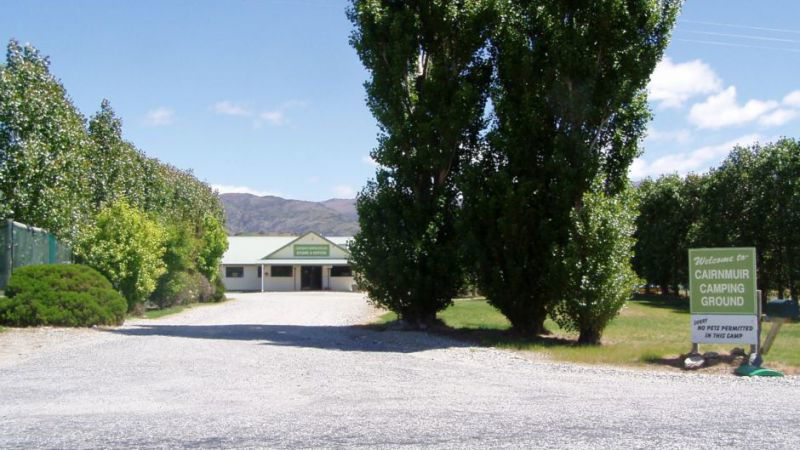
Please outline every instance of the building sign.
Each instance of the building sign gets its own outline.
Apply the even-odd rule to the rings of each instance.
[[[330,254],[330,246],[326,244],[296,244],[293,246],[294,256],[297,257],[328,257]]]
[[[691,312],[692,342],[697,343],[756,344],[758,340],[758,309],[756,285],[756,257],[754,248],[715,248],[711,249],[689,249],[690,306]]]

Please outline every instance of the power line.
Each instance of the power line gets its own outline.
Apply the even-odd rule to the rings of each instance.
[[[717,26],[737,28],[754,30],[776,32],[781,33],[785,33],[800,34],[800,30],[785,29],[764,27],[723,23],[704,21],[688,20],[684,19],[679,21],[681,23],[689,23],[696,24]]]
[[[796,53],[800,53],[800,49],[796,48],[776,47],[763,46],[733,43],[717,41],[712,41],[691,39],[679,38],[675,38],[672,40],[678,41],[696,43],[715,45],[733,47],[761,49],[784,51],[792,52]]]
[[[704,31],[688,30],[681,30],[684,32],[714,36],[739,38],[756,40],[760,40],[778,42],[793,43],[797,44],[800,43],[800,40],[767,37],[763,36],[724,33]]]

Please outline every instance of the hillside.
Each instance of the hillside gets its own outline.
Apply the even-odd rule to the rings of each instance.
[[[322,202],[315,202],[285,199],[273,196],[257,196],[250,194],[228,193],[219,195],[226,213],[226,228],[230,234],[299,234],[311,231],[330,236],[349,236],[358,232],[358,222],[354,199],[333,199]]]

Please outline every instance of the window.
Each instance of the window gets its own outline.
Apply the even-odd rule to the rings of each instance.
[[[271,277],[293,277],[293,267],[289,265],[278,265],[276,266],[271,266]]]
[[[260,278],[262,277],[262,266],[258,266],[257,269],[257,277]]]
[[[240,266],[226,266],[226,277],[229,278],[243,278],[244,268]]]
[[[330,276],[333,277],[352,277],[352,272],[350,266],[332,266]]]

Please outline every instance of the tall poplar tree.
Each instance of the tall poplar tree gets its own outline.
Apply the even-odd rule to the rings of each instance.
[[[8,44],[6,64],[0,66],[0,190],[6,217],[53,231],[70,242],[76,237],[79,227],[87,219],[88,177],[88,154],[91,144],[85,129],[85,120],[72,103],[62,85],[49,71],[49,61],[31,46],[23,46],[12,39]]]
[[[629,166],[638,152],[638,144],[649,118],[645,88],[654,67],[662,55],[681,2],[676,0],[601,0],[589,2],[574,0],[497,0],[499,24],[492,36],[490,49],[495,72],[491,97],[495,122],[488,136],[486,149],[473,155],[463,185],[465,216],[464,224],[472,238],[471,250],[479,286],[492,305],[503,311],[519,334],[542,333],[544,320],[567,280],[558,254],[569,238],[570,212],[581,209],[582,197],[599,171],[607,175],[604,188],[610,196],[623,187]]]
[[[457,232],[458,196],[455,181],[465,150],[477,145],[479,134],[485,126],[484,113],[491,70],[485,48],[493,16],[492,2],[476,0],[354,0],[348,14],[355,27],[350,41],[371,76],[365,84],[368,105],[380,126],[379,143],[371,155],[379,165],[376,176],[359,195],[357,201],[361,229],[351,246],[351,260],[360,283],[375,303],[396,312],[409,324],[424,324],[434,319],[436,312],[449,305],[463,283],[464,275],[460,261],[461,237]]]

